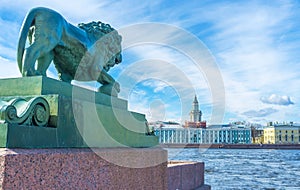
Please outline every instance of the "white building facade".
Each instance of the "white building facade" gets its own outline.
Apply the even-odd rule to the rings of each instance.
[[[181,144],[251,144],[251,129],[244,126],[237,126],[221,125],[213,125],[205,129],[201,128],[157,128],[155,131],[155,135],[159,137],[159,142],[163,144],[165,143],[170,144],[168,143]]]

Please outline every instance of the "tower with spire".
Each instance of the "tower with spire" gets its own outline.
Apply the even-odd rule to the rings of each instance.
[[[192,105],[192,109],[190,113],[190,121],[193,122],[201,122],[202,113],[199,109],[199,104],[197,98],[197,97],[195,94],[194,100]]]
[[[202,117],[202,113],[200,109],[199,108],[199,104],[197,98],[197,97],[195,94],[194,100],[192,104],[192,109],[190,113],[190,121],[186,121],[185,123],[185,127],[194,128],[206,128],[206,121],[202,121],[201,119]]]

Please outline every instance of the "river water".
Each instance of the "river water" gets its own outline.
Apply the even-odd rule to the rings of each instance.
[[[300,190],[300,150],[284,150],[262,149],[201,149],[193,148],[183,149],[169,148],[168,151],[169,160],[203,161],[205,164],[205,183],[212,186],[212,190],[237,189],[263,189],[274,190],[281,189]]]

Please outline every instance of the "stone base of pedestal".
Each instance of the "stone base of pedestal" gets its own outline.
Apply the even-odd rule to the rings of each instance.
[[[2,148],[0,151],[0,188],[3,189],[168,189],[168,183],[167,156],[167,151],[159,148],[141,148],[137,149],[129,148],[114,148],[90,149],[86,148],[78,149],[8,149]]]
[[[169,190],[173,190],[177,189],[184,190],[194,189],[201,190],[209,190],[212,188],[208,185],[204,184],[204,163],[202,162],[198,162],[178,161],[169,161],[168,168],[168,188]]]

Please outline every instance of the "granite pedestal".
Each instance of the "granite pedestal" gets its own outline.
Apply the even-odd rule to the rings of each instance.
[[[203,162],[199,162],[177,161],[169,161],[168,166],[168,189],[171,190],[179,189],[182,190],[189,190],[193,189],[200,190],[210,190],[211,188],[210,186],[205,184],[204,181],[204,164]]]
[[[2,148],[0,151],[0,188],[3,189],[96,189],[167,189],[167,152],[161,149],[153,148],[138,149],[118,148],[85,149],[8,149]],[[126,167],[128,166],[137,166],[135,167]]]

